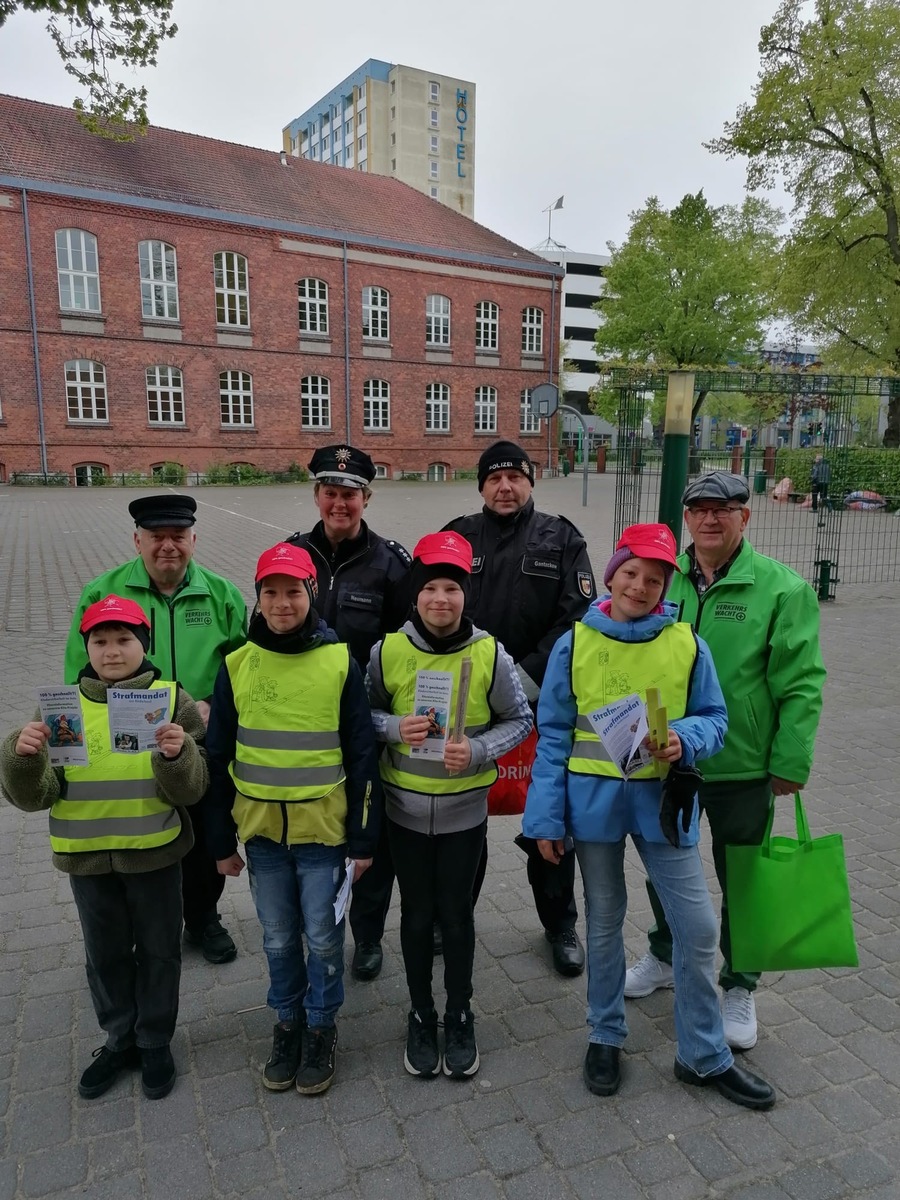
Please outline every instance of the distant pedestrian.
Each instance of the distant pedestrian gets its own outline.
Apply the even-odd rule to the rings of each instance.
[[[830,464],[821,454],[816,454],[814,461],[811,474],[812,511],[817,512],[820,498],[823,505],[827,507],[828,491],[832,473]]]

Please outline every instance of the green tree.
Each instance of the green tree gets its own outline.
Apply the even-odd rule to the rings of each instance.
[[[747,157],[749,188],[767,187],[780,177],[795,200],[795,222],[786,244],[779,293],[784,309],[830,348],[829,359],[841,368],[900,373],[900,7],[895,0],[795,0],[783,0],[772,22],[760,31],[761,69],[752,104],[740,105],[734,121],[726,123],[724,135],[708,144],[716,152]],[[900,379],[890,398],[885,446],[900,446]]]
[[[631,214],[629,234],[620,247],[609,242],[611,261],[605,272],[606,285],[598,307],[604,319],[594,341],[599,357],[666,368],[718,367],[747,360],[762,341],[764,323],[771,317],[780,213],[769,202],[749,196],[740,207],[712,207],[701,192],[686,196],[669,212],[652,196],[643,209]],[[700,392],[694,406],[695,417],[706,395]]]
[[[163,41],[174,36],[178,29],[170,20],[174,0],[0,0],[0,27],[19,9],[48,15],[47,28],[68,71],[86,91],[87,99],[75,98],[74,105],[80,120],[91,132],[120,141],[133,140],[136,133],[145,133],[148,124],[146,87],[128,86],[111,78],[117,67],[131,70],[156,65],[158,52]]]

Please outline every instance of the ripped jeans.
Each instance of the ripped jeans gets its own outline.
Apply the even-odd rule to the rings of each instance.
[[[267,1000],[280,1021],[299,1020],[305,1007],[307,1024],[314,1027],[332,1026],[344,999],[343,974],[344,919],[336,926],[333,905],[345,872],[346,846],[328,846],[316,843],[283,845],[257,835],[245,845],[251,892],[263,932],[263,945],[268,964],[270,983]],[[303,937],[306,936],[307,956],[304,961]]]

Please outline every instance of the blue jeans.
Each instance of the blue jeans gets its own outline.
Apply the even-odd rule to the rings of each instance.
[[[344,920],[335,925],[333,904],[344,875],[345,847],[310,844],[283,845],[258,835],[245,844],[251,891],[263,932],[263,945],[271,978],[267,1001],[281,1022],[297,1020],[305,1007],[307,1023],[312,1027],[332,1026],[344,999],[343,972]],[[307,958],[304,962],[303,935],[307,943]]]
[[[638,835],[631,836],[661,901],[673,935],[673,964],[675,988],[676,1057],[683,1065],[702,1076],[722,1073],[733,1064],[733,1057],[725,1041],[714,972],[718,929],[697,846],[678,849],[666,843],[650,843]],[[576,842],[575,847],[584,883],[587,936],[588,1018],[591,1042],[622,1047],[628,1032],[625,1017],[624,984],[626,967],[622,929],[628,904],[624,872],[624,840],[614,843]]]

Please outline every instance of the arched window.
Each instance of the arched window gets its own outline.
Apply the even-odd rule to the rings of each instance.
[[[365,431],[386,431],[390,429],[390,386],[387,381],[376,379],[365,380],[363,391],[364,400],[363,405],[363,427]]]
[[[451,303],[449,297],[442,295],[434,294],[426,297],[426,344],[440,346],[448,346],[450,342],[450,321]]]
[[[328,287],[325,281],[314,278],[306,278],[298,281],[298,316],[300,333],[326,335],[329,331],[328,308]]]
[[[432,463],[428,465],[426,477],[428,481],[437,482],[445,482],[447,478],[447,469],[445,463]]]
[[[101,309],[97,239],[93,234],[80,229],[56,230],[55,239],[60,309],[71,311],[100,313]]]
[[[74,466],[75,483],[77,487],[88,487],[98,483],[102,483],[103,479],[109,475],[109,469],[107,465],[96,463],[81,463]]]
[[[249,291],[247,258],[235,252],[219,252],[214,255],[214,272],[216,307],[216,319],[218,324],[234,327],[249,328]]]
[[[497,433],[497,390],[491,386],[481,386],[475,389],[475,415],[474,428],[476,433]]]
[[[476,303],[475,336],[475,348],[480,350],[493,351],[498,350],[499,330],[499,306],[494,302],[485,300]]]
[[[148,413],[149,424],[183,425],[185,420],[183,383],[181,370],[176,367],[158,365],[146,368],[146,382]]]
[[[64,363],[66,387],[68,421],[108,421],[107,391],[105,368],[102,364],[91,360],[78,359]]]
[[[161,241],[141,241],[138,245],[142,312],[144,318],[162,320],[177,320],[179,316],[176,259],[175,248]]]
[[[330,380],[325,377],[314,375],[301,378],[301,424],[304,429],[331,429]]]
[[[533,415],[530,404],[530,400],[532,389],[528,388],[522,390],[520,397],[520,434],[534,434],[540,432],[540,418]]]
[[[389,293],[384,288],[370,286],[363,289],[362,295],[363,337],[370,339],[389,340]]]
[[[425,432],[450,432],[450,389],[448,385],[440,383],[426,384],[425,411]]]
[[[521,348],[523,353],[530,354],[541,354],[543,341],[543,310],[536,307],[526,307],[522,314],[522,331]]]
[[[249,373],[236,370],[221,372],[219,378],[221,426],[250,426],[254,424],[252,377]]]

